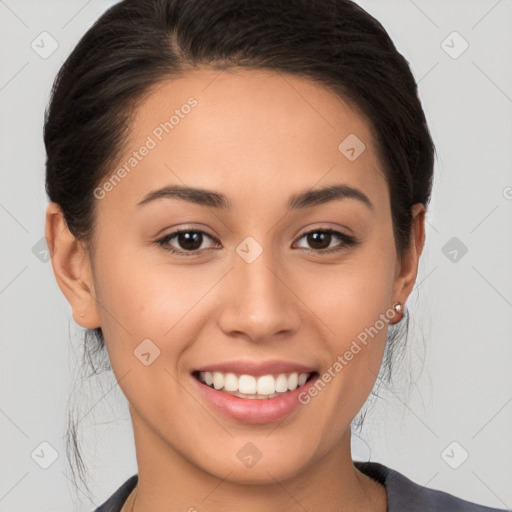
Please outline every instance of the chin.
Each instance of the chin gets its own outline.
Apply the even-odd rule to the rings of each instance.
[[[217,455],[210,454],[212,458],[208,461],[210,463],[206,465],[204,459],[199,468],[217,478],[234,483],[249,485],[276,484],[276,480],[281,481],[290,479],[298,475],[303,470],[302,466],[306,459],[306,454],[278,452],[274,451],[270,454],[261,453],[260,459],[254,449],[254,458],[252,459],[242,451],[241,460],[236,456],[233,458],[226,458],[225,453]],[[245,451],[249,454],[252,448],[249,448]]]

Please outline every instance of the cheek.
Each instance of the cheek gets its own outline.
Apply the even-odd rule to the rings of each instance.
[[[203,310],[209,292],[219,280],[222,275],[222,269],[206,272],[198,272],[199,267],[182,265],[171,265],[164,262],[155,263],[143,258],[141,253],[136,251],[125,251],[120,254],[104,251],[109,255],[98,259],[96,277],[100,319],[113,365],[122,361],[131,361],[134,351],[144,339],[151,339],[161,352],[176,354],[184,349],[188,340],[194,338],[195,331],[200,325],[204,315]]]
[[[385,347],[389,322],[393,317],[392,300],[395,266],[394,247],[388,238],[384,236],[376,243],[366,247],[338,267],[332,267],[331,272],[317,271],[314,281],[316,293],[310,288],[308,304],[329,329],[325,330],[330,358],[324,371],[325,381],[333,382],[332,413],[336,415],[337,406],[335,401],[343,397],[346,406],[355,412],[359,409],[371,390],[377,377]]]
[[[395,262],[393,252],[385,245],[376,250],[369,248],[355,252],[340,265],[315,269],[314,274],[309,270],[310,275],[301,296],[307,297],[307,304],[332,331],[331,334],[341,349],[344,345],[366,328],[373,326],[380,316],[390,309],[392,302]],[[378,253],[378,258],[373,254]]]

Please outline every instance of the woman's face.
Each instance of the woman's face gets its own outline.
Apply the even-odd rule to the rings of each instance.
[[[388,324],[396,322],[389,308],[396,299],[404,304],[413,286],[422,244],[422,222],[417,223],[419,247],[410,251],[400,267],[394,245],[389,194],[368,122],[348,105],[318,84],[286,74],[251,70],[221,72],[202,69],[160,84],[139,104],[122,159],[95,191],[97,214],[90,274],[82,274],[94,299],[71,297],[76,320],[87,328],[102,327],[113,370],[130,405],[138,454],[151,453],[154,460],[180,460],[217,477],[242,482],[263,482],[292,476],[332,456],[349,457],[350,424],[374,386],[382,360]],[[279,391],[275,398],[242,398],[217,387],[223,383],[246,393]],[[212,388],[197,379],[199,371],[219,371]],[[284,393],[285,386],[296,387],[294,372],[300,380],[298,389]],[[337,192],[318,192],[326,187],[339,187]],[[204,192],[178,192],[178,188],[197,189]],[[314,374],[304,385],[302,374]]]

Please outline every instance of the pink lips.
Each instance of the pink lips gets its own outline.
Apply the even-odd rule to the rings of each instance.
[[[262,424],[281,420],[302,405],[298,398],[320,376],[313,368],[295,363],[275,360],[262,362],[246,361],[241,360],[208,365],[195,370],[191,376],[191,380],[203,399],[214,412],[219,412],[231,419],[239,422],[255,424]],[[194,375],[200,372],[215,372],[232,373],[240,375],[247,374],[257,377],[259,376],[294,372],[301,373],[314,374],[304,385],[273,398],[259,399],[253,399],[241,398],[213,388],[199,381]]]
[[[265,375],[285,373],[313,373],[315,369],[299,364],[285,361],[273,360],[257,362],[246,360],[235,361],[212,364],[196,369],[197,372],[213,372],[232,373],[240,375],[245,374],[251,375],[256,377]]]

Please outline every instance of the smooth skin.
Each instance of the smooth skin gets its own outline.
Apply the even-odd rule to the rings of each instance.
[[[325,88],[305,78],[264,70],[235,69],[223,71],[199,68],[155,86],[139,105],[119,167],[146,141],[156,127],[192,96],[199,102],[103,199],[98,199],[92,252],[76,241],[67,228],[59,207],[51,202],[47,208],[46,233],[57,283],[71,305],[75,322],[88,329],[102,327],[115,376],[128,401],[134,431],[139,483],[122,510],[130,511],[136,493],[135,512],[204,511],[339,511],[385,512],[387,500],[385,488],[354,468],[350,448],[350,425],[375,385],[385,347],[387,325],[306,405],[298,407],[282,421],[257,425],[235,421],[212,409],[199,393],[190,372],[201,366],[240,359],[257,360],[280,359],[313,366],[322,375],[350,346],[352,341],[398,301],[405,304],[415,282],[424,239],[425,207],[415,204],[412,243],[401,264],[394,245],[389,193],[369,123],[357,110]],[[147,194],[168,185],[185,185],[223,193],[232,205],[225,210],[167,197],[137,206]],[[343,198],[288,212],[286,205],[291,195],[340,183],[359,189],[370,199],[373,209],[355,198]],[[159,246],[156,241],[178,229],[205,232],[193,256],[170,253],[164,246],[185,252],[191,246],[176,237]],[[358,243],[350,246],[334,235],[320,246],[303,234],[329,228],[354,237]],[[352,162],[337,147],[350,134],[355,134],[367,148]],[[250,235],[264,250],[256,260],[248,264],[235,250]],[[133,353],[144,339],[151,339],[161,354],[147,367]],[[257,446],[263,457],[249,469],[236,456],[248,441]]]

